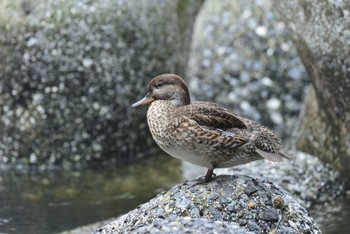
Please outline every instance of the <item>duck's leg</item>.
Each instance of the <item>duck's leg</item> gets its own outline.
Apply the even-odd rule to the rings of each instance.
[[[213,173],[214,169],[208,169],[206,174],[204,178],[205,182],[210,182],[208,181],[212,180],[212,179],[213,174],[215,177],[215,174]]]
[[[207,183],[213,179],[212,177],[216,175],[213,172],[214,169],[208,169],[206,175],[192,180],[186,181],[185,180],[185,184],[189,186],[190,187],[192,187],[196,185],[201,184]]]

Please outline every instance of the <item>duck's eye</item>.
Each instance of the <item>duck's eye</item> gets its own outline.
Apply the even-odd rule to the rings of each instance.
[[[164,84],[163,82],[159,82],[155,84],[155,87],[158,88],[162,87]]]

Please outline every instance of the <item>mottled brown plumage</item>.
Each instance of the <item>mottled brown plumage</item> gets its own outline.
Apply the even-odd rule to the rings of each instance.
[[[166,152],[174,157],[208,168],[208,171],[205,177],[205,181],[210,181],[214,168],[220,168],[231,167],[264,158],[270,161],[277,162],[281,162],[288,157],[281,152],[280,139],[271,131],[267,128],[255,122],[236,115],[225,108],[217,104],[208,102],[195,102],[191,103],[188,89],[183,79],[174,74],[163,74],[152,79],[148,87],[148,93],[144,98],[132,105],[134,107],[150,104],[147,114],[148,125],[154,139],[159,146]]]

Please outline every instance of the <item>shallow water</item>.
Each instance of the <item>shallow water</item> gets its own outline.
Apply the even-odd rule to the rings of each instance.
[[[153,197],[163,189],[181,181],[181,162],[165,155],[161,155],[126,166],[94,169],[86,169],[78,171],[25,172],[15,171],[0,171],[0,233],[49,233],[58,232],[117,216],[130,210]]]
[[[27,172],[5,170],[0,172],[0,233],[56,233],[121,215],[147,201],[163,190],[186,179],[196,177],[205,173],[205,169],[181,162],[166,155],[161,154],[126,166],[92,169],[87,169],[76,171],[49,171],[41,172],[25,171]],[[350,198],[340,199],[326,206],[313,208],[310,213],[317,220],[324,234],[345,233],[350,229]]]

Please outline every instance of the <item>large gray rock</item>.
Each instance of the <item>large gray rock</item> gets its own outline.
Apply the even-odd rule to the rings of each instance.
[[[272,163],[262,160],[239,166],[233,168],[217,169],[215,171],[217,175],[226,174],[242,174],[257,178],[266,179],[286,190],[298,202],[309,212],[316,221],[323,232],[328,233],[341,232],[342,228],[347,227],[347,217],[349,216],[348,203],[344,181],[341,174],[327,164],[323,162],[318,158],[303,152],[293,151],[287,152],[287,154],[291,159],[283,163]]]
[[[284,22],[276,17],[274,6],[271,1],[250,0],[246,1],[230,0],[217,1],[213,0],[207,0],[203,6],[196,22],[193,40],[193,51],[191,52],[188,70],[189,83],[194,97],[199,100],[207,100],[214,101],[229,107],[237,113],[255,120],[275,129],[280,136],[289,137],[292,129],[294,129],[303,99],[304,90],[309,82],[306,76],[304,68],[289,37]]]
[[[316,157],[303,152],[293,151],[289,151],[288,155],[292,159],[282,163],[271,163],[262,160],[232,168],[222,169],[217,169],[216,174],[243,174],[262,179],[266,179],[280,186],[291,194],[301,205],[309,210],[313,209],[316,206],[322,206],[324,207],[344,196],[346,192],[344,183],[341,174]]]
[[[312,81],[312,87],[309,91],[305,104],[300,126],[297,130],[298,136],[297,145],[298,149],[308,152],[313,155],[316,155],[331,165],[341,173],[350,186],[350,74],[350,1],[325,1],[313,0],[309,1],[285,0],[283,1],[275,1],[276,8],[280,13],[281,17],[286,23],[290,34]]]
[[[218,176],[212,181],[206,184],[202,184],[189,187],[184,183],[176,186],[167,191],[161,193],[155,198],[124,215],[109,224],[103,226],[95,231],[96,234],[109,233],[154,233],[165,232],[182,233],[185,231],[190,231],[188,233],[219,233],[220,227],[227,227],[226,233],[243,233],[250,231],[257,233],[268,233],[272,232],[283,233],[320,233],[319,229],[314,221],[303,207],[290,196],[287,192],[270,182],[241,175],[237,176]],[[217,228],[218,232],[212,230]],[[229,227],[233,227],[232,231]]]
[[[103,161],[116,161],[122,157],[138,157],[147,149],[151,150],[154,145],[146,126],[144,110],[137,111],[131,110],[130,105],[144,94],[148,80],[155,75],[166,72],[184,73],[192,34],[193,21],[203,1],[159,0],[131,1],[119,0],[95,1],[81,0],[77,1],[57,0],[41,1],[1,1],[0,32],[0,78],[0,163],[13,164],[26,164],[65,165],[91,163]]]

